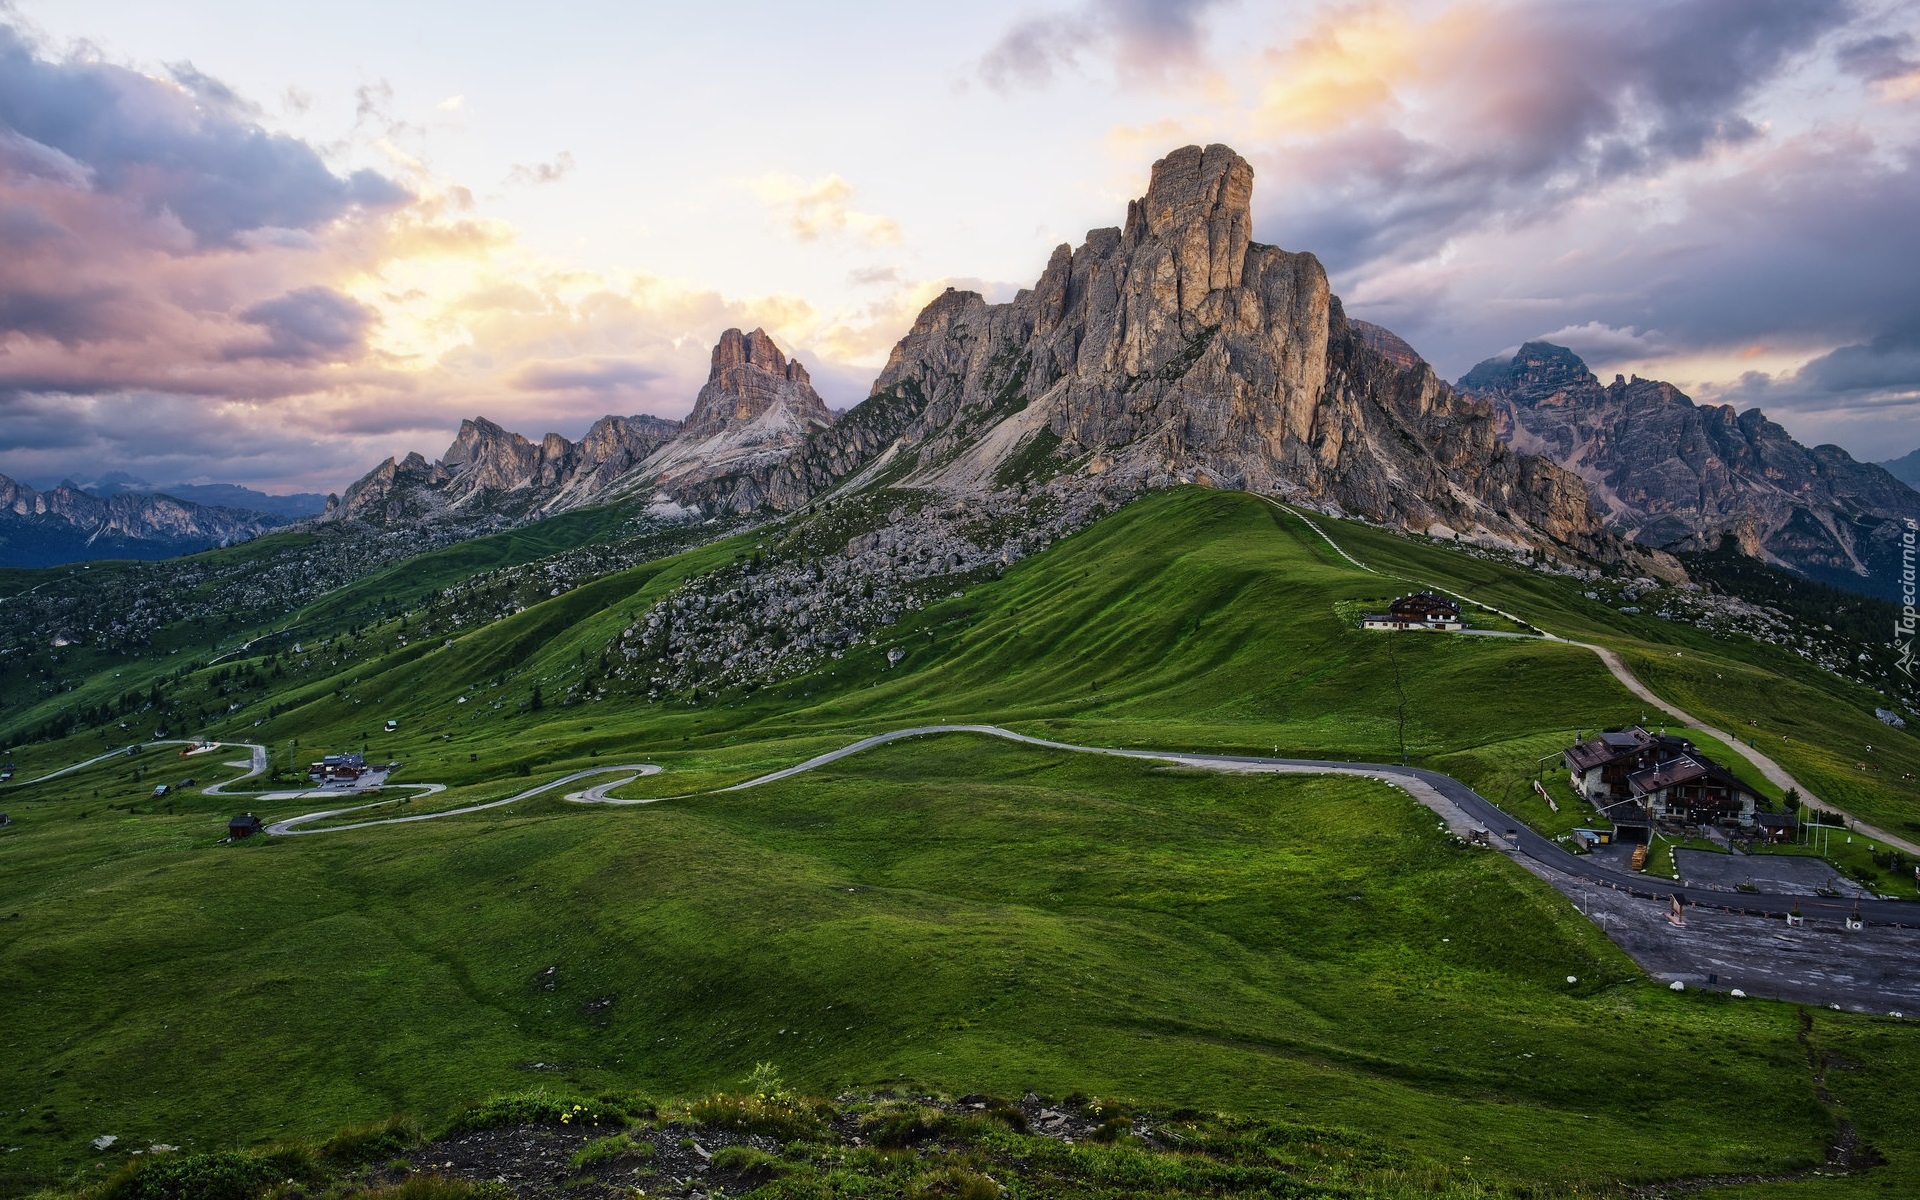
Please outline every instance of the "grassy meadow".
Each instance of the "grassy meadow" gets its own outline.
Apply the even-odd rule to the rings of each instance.
[[[18,823],[0,831],[0,1096],[0,1187],[15,1192],[97,1171],[92,1136],[209,1148],[315,1135],[402,1109],[431,1122],[486,1094],[544,1086],[685,1096],[734,1085],[759,1061],[819,1092],[904,1080],[956,1091],[1086,1093],[1338,1125],[1504,1187],[1537,1180],[1544,1196],[1679,1176],[1811,1170],[1844,1117],[1892,1161],[1870,1174],[1742,1194],[1883,1195],[1882,1182],[1920,1189],[1920,1142],[1898,1090],[1920,1038],[1898,1022],[1657,988],[1556,894],[1500,856],[1459,848],[1402,792],[1353,779],[1221,778],[952,736],[899,743],[772,786],[630,808],[570,806],[556,794],[442,821],[217,846],[232,811],[284,817],[330,804],[149,796],[154,784],[239,772],[155,749],[0,797]],[[694,705],[632,695],[530,710],[533,687],[558,696],[626,625],[674,588],[770,539],[754,532],[607,576],[450,639],[399,646],[390,621],[360,627],[343,666],[287,674],[214,736],[266,742],[279,765],[344,746],[406,761],[399,780],[452,785],[394,814],[506,797],[574,769],[645,760],[667,768],[617,794],[668,797],[724,785],[900,725],[980,720],[1074,742],[1411,762],[1451,772],[1523,814],[1538,761],[1579,731],[1639,720],[1641,707],[1587,650],[1531,640],[1361,633],[1341,613],[1384,592],[1294,515],[1247,495],[1184,489],[1149,497],[954,598],[937,602],[811,676]],[[1626,620],[1557,580],[1345,522],[1321,522],[1363,562],[1480,597],[1556,633],[1617,645],[1658,691],[1726,729],[1746,728],[1821,795],[1895,827],[1910,818],[1920,742],[1879,725],[1849,686],[1762,646],[1715,642],[1682,626]],[[102,734],[15,748],[20,779],[97,754]],[[1872,740],[1881,771],[1854,770],[1851,739]],[[346,593],[323,602],[342,614],[385,611]],[[410,594],[398,575],[369,585],[389,605]]]

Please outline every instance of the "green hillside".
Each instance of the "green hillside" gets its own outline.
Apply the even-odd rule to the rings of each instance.
[[[1920,1043],[1901,1023],[1656,987],[1555,893],[1504,858],[1460,848],[1405,794],[1363,780],[1205,776],[951,736],[897,744],[773,786],[630,808],[581,807],[548,797],[442,821],[216,846],[236,806],[279,819],[321,806],[148,794],[211,765],[156,749],[0,797],[18,823],[0,831],[0,993],[8,1016],[0,1094],[24,1098],[0,1118],[0,1179],[14,1192],[90,1170],[92,1136],[210,1148],[327,1131],[403,1109],[435,1122],[473,1098],[540,1085],[682,1097],[733,1085],[758,1061],[821,1093],[909,1078],[936,1089],[1089,1093],[1334,1125],[1410,1154],[1455,1194],[1574,1195],[1638,1180],[1816,1168],[1839,1120],[1850,1119],[1892,1164],[1853,1180],[1784,1185],[1793,1196],[1920,1186],[1920,1138],[1887,1102]],[[347,746],[407,763],[398,779],[452,785],[396,814],[501,798],[574,769],[646,759],[667,768],[617,794],[683,797],[902,725],[979,720],[1081,743],[1414,762],[1448,771],[1507,804],[1572,732],[1640,720],[1642,707],[1586,649],[1523,639],[1362,634],[1350,614],[1406,590],[1402,580],[1356,568],[1296,515],[1245,494],[1184,489],[1154,495],[893,625],[821,670],[768,687],[660,696],[612,669],[618,635],[686,581],[808,536],[806,517],[633,566],[583,564],[549,588],[504,568],[539,562],[540,545],[469,547],[364,581],[310,609],[326,636],[142,679],[132,716],[13,749],[20,780],[89,757],[162,715],[192,733],[267,743],[278,766]],[[1725,641],[1583,600],[1575,583],[1350,523],[1314,518],[1376,570],[1465,592],[1556,633],[1616,645],[1658,691],[1728,730],[1741,729],[1832,801],[1895,827],[1911,819],[1920,743],[1873,720],[1873,696],[1763,644]],[[124,693],[132,674],[86,680],[75,697]],[[854,501],[811,521],[861,519]]]

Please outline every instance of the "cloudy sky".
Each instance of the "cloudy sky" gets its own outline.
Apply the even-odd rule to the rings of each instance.
[[[1258,3],[1253,0],[978,0],[970,4],[733,4],[333,0],[323,10],[247,0],[0,0],[0,473],[31,479],[124,470],[156,482],[224,480],[284,490],[337,490],[388,453],[443,450],[461,416],[482,413],[524,432],[578,435],[603,412],[684,414],[722,328],[762,325],[805,361],[830,405],[855,404],[920,305],[949,284],[1003,296],[1036,278],[1052,246],[1121,220],[1156,157],[1187,142],[1227,141],[1254,162],[1257,238],[1322,257],[1351,312],[1399,331],[1448,378],[1531,337],[1571,344],[1596,368],[1672,379],[1698,399],[1765,408],[1798,436],[1880,460],[1920,446],[1920,6],[1888,0],[1439,0],[1403,3]]]

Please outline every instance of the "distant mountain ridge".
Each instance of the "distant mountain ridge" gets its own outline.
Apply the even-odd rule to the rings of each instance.
[[[108,499],[122,494],[148,495],[159,494],[199,504],[272,514],[294,520],[320,515],[325,509],[326,495],[318,493],[274,494],[239,485],[224,483],[154,485],[121,471],[111,471],[95,479],[76,482],[71,479],[46,480],[24,479],[19,481],[43,492],[64,484],[101,499]]]
[[[1898,458],[1882,461],[1877,464],[1898,479],[1912,487],[1920,487],[1920,448]]]
[[[710,375],[685,422],[645,415],[601,417],[578,444],[552,432],[538,444],[481,416],[465,421],[441,459],[430,462],[418,453],[384,461],[329,505],[324,519],[356,519],[382,523],[433,518],[479,522],[521,519],[606,500],[641,497],[659,514],[678,517],[692,504],[749,512],[767,500],[753,482],[834,421],[799,360],[789,360],[763,330],[728,329],[712,352]]]
[[[1530,341],[1510,357],[1485,360],[1459,379],[1457,388],[1494,406],[1501,437],[1520,450],[1545,455],[1583,478],[1608,529],[1642,544],[1677,551],[1713,550],[1728,536],[1747,554],[1822,581],[1893,598],[1899,585],[1902,521],[1920,519],[1920,495],[1880,465],[1859,462],[1837,445],[1803,446],[1756,408],[1739,414],[1730,406],[1698,405],[1667,382],[1619,377],[1604,387],[1573,351],[1550,343]]]
[[[0,475],[0,566],[42,567],[109,558],[161,559],[242,541],[287,524],[289,519],[280,515],[198,503],[162,494],[123,492],[102,498],[65,482],[43,491]]]

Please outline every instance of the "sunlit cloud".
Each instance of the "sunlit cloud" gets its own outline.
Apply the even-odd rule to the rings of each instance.
[[[538,185],[558,182],[571,172],[576,164],[570,152],[562,151],[550,162],[542,162],[531,164],[512,164],[505,181],[511,184]]]
[[[751,186],[766,207],[798,241],[811,242],[827,237],[847,237],[869,246],[890,245],[901,241],[901,228],[892,218],[853,209],[854,188],[835,173],[811,182],[786,174],[770,173],[753,180]]]

